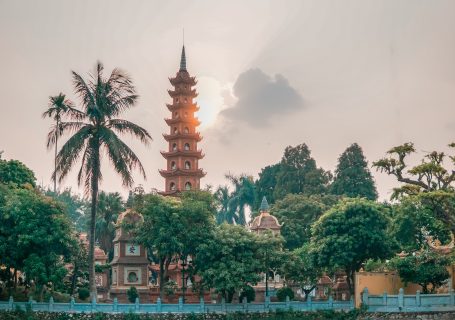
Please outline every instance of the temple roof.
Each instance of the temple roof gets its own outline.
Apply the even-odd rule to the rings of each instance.
[[[250,229],[252,230],[265,229],[277,230],[281,229],[281,225],[278,221],[276,217],[272,215],[268,212],[269,208],[268,201],[267,203],[266,197],[263,197],[260,208],[260,215],[256,217],[255,217],[251,223]]]
[[[141,214],[132,209],[127,209],[127,210],[123,212],[119,215],[116,223],[116,227],[120,227],[121,225],[124,221],[127,222],[133,223],[141,221],[143,221],[143,218]]]

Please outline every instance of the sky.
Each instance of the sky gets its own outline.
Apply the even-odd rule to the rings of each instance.
[[[416,162],[427,152],[434,150],[449,151],[446,146],[455,139],[455,1],[397,0],[292,1],[244,0],[208,1],[60,1],[0,0],[0,150],[4,151],[3,158],[21,160],[34,171],[39,184],[49,185],[53,164],[53,152],[46,150],[45,141],[52,120],[40,118],[50,96],[63,92],[78,105],[71,81],[71,70],[86,76],[93,71],[97,61],[102,61],[107,72],[116,67],[123,69],[132,77],[140,97],[137,106],[125,113],[124,117],[146,128],[155,140],[147,147],[126,138],[143,163],[147,176],[147,181],[135,174],[136,185],[142,184],[147,191],[153,188],[164,189],[164,180],[157,172],[166,165],[159,151],[168,148],[161,134],[168,131],[164,119],[170,116],[165,104],[171,102],[166,90],[171,88],[168,78],[175,75],[178,69],[184,28],[188,71],[198,79],[200,130],[204,138],[199,145],[206,155],[199,165],[208,173],[200,184],[216,186],[226,184],[225,173],[258,175],[261,168],[279,161],[286,146],[307,143],[319,167],[334,171],[339,155],[354,141],[361,146],[370,165],[392,147],[409,141],[414,142],[419,153],[412,160]],[[127,193],[108,163],[103,163],[103,190]],[[385,174],[372,170],[381,199],[388,199],[397,182]],[[60,185],[79,192],[74,172]]]

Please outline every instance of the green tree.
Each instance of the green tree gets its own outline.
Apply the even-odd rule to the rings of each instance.
[[[54,162],[54,171],[56,171],[57,163],[58,141],[59,136],[63,133],[61,123],[65,114],[70,114],[74,118],[82,118],[82,114],[79,110],[75,109],[71,101],[67,99],[63,93],[59,93],[59,95],[49,97],[49,102],[47,110],[42,114],[42,118],[51,118],[55,121],[55,125],[51,131],[51,136],[48,136],[48,148],[52,147],[52,143],[55,145]],[[54,188],[53,190],[55,194],[57,191],[57,181],[54,177]]]
[[[138,98],[130,77],[118,69],[114,69],[109,77],[103,77],[103,64],[97,63],[96,72],[88,81],[73,71],[73,81],[75,89],[81,100],[82,110],[77,115],[67,114],[69,121],[61,122],[59,127],[51,130],[48,136],[48,145],[52,145],[56,142],[53,138],[61,130],[62,136],[66,133],[73,134],[62,147],[57,156],[57,165],[53,177],[61,181],[67,176],[78,160],[83,159],[78,175],[78,185],[83,184],[87,194],[91,194],[91,204],[89,238],[89,275],[91,296],[96,297],[94,257],[95,231],[98,204],[99,184],[102,178],[101,169],[101,156],[105,155],[109,159],[115,170],[121,177],[124,186],[129,187],[133,184],[132,169],[138,169],[145,178],[145,172],[140,161],[134,152],[119,138],[117,134],[129,134],[147,145],[151,139],[149,132],[134,123],[118,118],[123,112],[134,106]]]
[[[60,204],[34,190],[0,188],[2,194],[0,198],[6,200],[1,204],[0,211],[0,263],[10,268],[25,271],[28,280],[34,280],[39,292],[39,299],[43,298],[44,285],[51,281],[55,287],[61,288],[62,281],[67,272],[63,265],[63,261],[70,261],[69,253],[76,244],[69,219]]]
[[[289,283],[296,285],[305,293],[305,299],[307,299],[308,295],[315,289],[318,281],[322,274],[322,269],[314,264],[315,258],[310,250],[310,245],[308,244],[303,245],[303,246],[288,253],[287,257],[282,267],[282,274]]]
[[[326,172],[321,168],[317,168],[316,161],[311,157],[311,153],[307,145],[303,143],[295,147],[288,146],[285,150],[280,165],[280,169],[277,174],[274,195],[275,199],[280,199],[290,193],[297,194],[302,193],[310,195],[315,194],[325,193],[331,178],[330,172]]]
[[[28,185],[32,187],[36,186],[35,182],[36,180],[34,173],[27,167],[21,162],[17,160],[11,160],[7,161],[0,158],[0,183],[13,185],[14,186],[23,187]]]
[[[223,296],[227,302],[231,302],[234,294],[249,285],[255,285],[260,279],[259,274],[263,271],[263,267],[258,256],[259,243],[256,235],[248,231],[242,226],[223,224],[215,229],[212,234],[207,234],[206,240],[201,243],[195,256],[193,262],[205,288],[213,288]]]
[[[451,259],[447,256],[436,253],[427,249],[423,251],[417,252],[413,255],[410,255],[403,258],[395,258],[393,263],[394,263],[402,280],[406,283],[414,283],[418,284],[422,287],[423,293],[435,293],[437,288],[443,284],[450,276],[447,268],[451,263]]]
[[[234,222],[234,218],[231,211],[229,209],[230,194],[228,186],[219,186],[216,190],[214,194],[215,199],[217,206],[217,214],[216,219],[218,224],[220,224],[224,222],[228,223],[232,223]]]
[[[311,240],[311,227],[314,222],[318,220],[321,215],[331,207],[337,203],[338,197],[331,195],[313,195],[289,194],[283,200],[278,200],[272,208],[271,212],[278,220],[282,224],[281,233],[285,240],[285,248],[292,250],[300,247]]]
[[[78,232],[87,232],[87,226],[86,222],[90,203],[78,195],[72,192],[71,188],[66,188],[62,191],[55,192],[48,190],[44,191],[45,195],[49,196],[62,204],[70,219]]]
[[[434,191],[438,190],[453,191],[453,183],[455,180],[455,171],[444,168],[444,161],[447,155],[443,152],[434,151],[425,155],[420,164],[410,167],[406,162],[407,158],[411,155],[416,152],[413,142],[404,144],[393,148],[387,152],[388,156],[373,163],[373,166],[380,171],[396,177],[399,182],[404,184],[399,188],[395,188],[392,198],[396,199],[403,195],[415,195],[422,191]],[[455,158],[450,156],[451,161],[455,163]],[[448,146],[454,148],[455,142]]]
[[[210,234],[214,226],[215,208],[211,194],[203,191],[193,191],[183,193],[182,198],[165,197],[158,195],[150,194],[144,196],[144,201],[141,209],[144,219],[143,223],[136,228],[135,233],[137,241],[145,246],[158,262],[160,269],[159,277],[160,295],[163,299],[164,289],[168,275],[169,265],[178,258],[186,259],[188,255],[193,255],[199,245],[204,242],[207,235]]]
[[[312,231],[311,248],[310,252],[314,254],[316,266],[330,270],[342,269],[346,272],[347,278],[347,283],[351,293],[354,294],[353,287],[355,271],[359,271],[363,263],[368,259],[380,259],[387,258],[390,254],[391,242],[388,236],[387,231],[389,222],[383,206],[369,200],[359,198],[344,200],[323,214],[313,226]]]
[[[331,193],[338,195],[342,195],[353,198],[358,197],[364,197],[371,200],[376,200],[378,195],[373,178],[369,169],[368,164],[364,156],[361,148],[358,144],[354,143],[345,150],[338,159],[338,164],[335,173],[334,179],[331,185]]]
[[[274,190],[276,186],[277,182],[277,177],[282,167],[280,163],[272,165],[262,168],[259,174],[259,179],[255,181],[257,195],[256,199],[261,199],[265,196],[271,204],[275,203]],[[259,201],[255,207],[257,209],[259,205]]]
[[[453,223],[447,223],[446,215],[450,215],[452,220],[455,215],[455,206],[452,204],[455,203],[455,197],[452,193],[448,193],[443,191],[435,191],[402,198],[400,202],[393,205],[393,215],[391,227],[391,235],[396,239],[400,249],[409,252],[419,250],[426,245],[429,237],[440,240],[443,244],[449,242],[451,238],[451,227],[453,227]],[[441,216],[434,213],[441,212]]]

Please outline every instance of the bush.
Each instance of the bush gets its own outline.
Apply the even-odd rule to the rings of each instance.
[[[131,287],[131,288],[127,290],[127,292],[128,300],[132,303],[134,303],[139,296],[137,289],[135,287]]]
[[[255,299],[255,292],[254,288],[250,286],[246,286],[242,291],[239,297],[240,302],[243,302],[244,297],[246,297],[248,303],[254,301]]]
[[[288,287],[283,287],[277,290],[277,297],[279,301],[286,301],[286,297],[288,296],[291,301],[294,299],[294,293],[292,289]]]
[[[90,292],[89,289],[85,288],[79,288],[78,291],[78,296],[80,300],[85,300],[90,296]]]

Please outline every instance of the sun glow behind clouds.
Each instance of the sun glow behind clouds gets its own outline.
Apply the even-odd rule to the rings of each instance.
[[[221,110],[226,107],[227,102],[225,98],[226,92],[231,92],[232,85],[228,84],[223,86],[219,81],[214,78],[210,77],[203,76],[198,78],[197,90],[199,94],[197,98],[197,104],[199,105],[200,109],[197,115],[201,123],[201,128],[207,128],[213,125],[216,121],[218,115]]]

